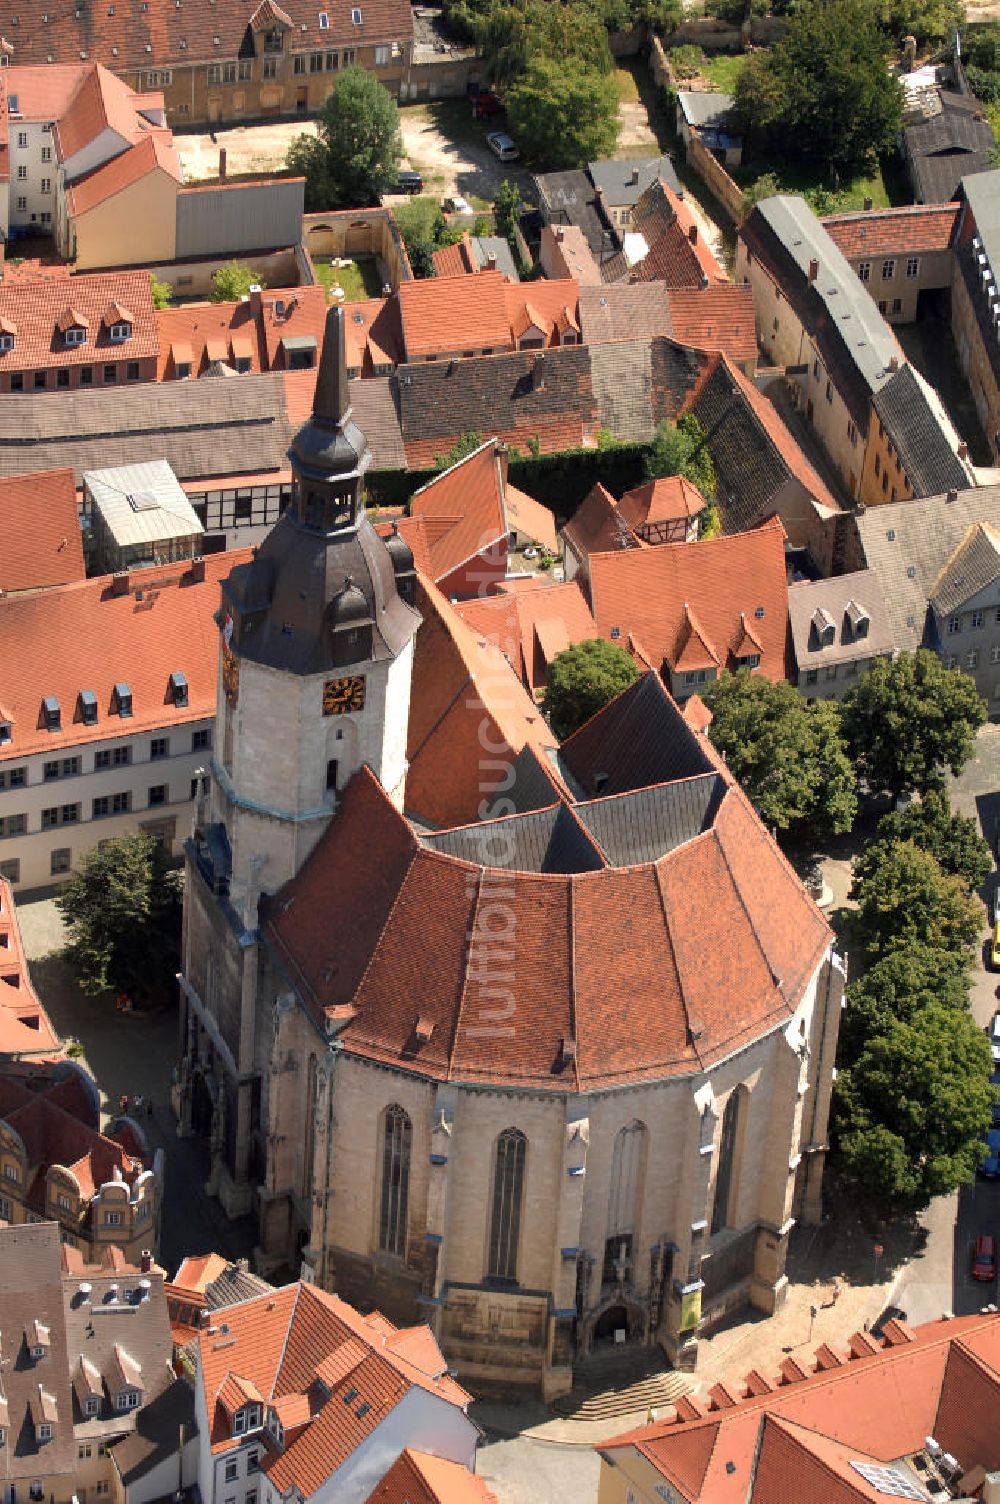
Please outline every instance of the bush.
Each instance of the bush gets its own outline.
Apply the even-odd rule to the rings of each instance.
[[[550,666],[544,708],[556,735],[562,741],[639,677],[636,665],[628,652],[617,644],[600,638],[576,644],[557,655]]]
[[[210,300],[214,302],[224,302],[237,301],[248,294],[252,285],[266,286],[261,274],[246,264],[235,259],[216,270],[212,277],[213,291]]]
[[[671,49],[667,54],[671,69],[675,77],[684,80],[697,77],[700,73],[704,58],[701,48],[693,44],[684,44]]]

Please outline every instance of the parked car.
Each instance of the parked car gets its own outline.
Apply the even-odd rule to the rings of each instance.
[[[424,185],[422,175],[416,170],[401,170],[398,174],[397,189],[398,193],[413,194],[422,193]]]
[[[492,91],[484,90],[475,96],[473,100],[473,111],[475,119],[483,119],[503,114],[505,108],[499,96]]]
[[[991,946],[991,966],[995,969],[1000,970],[1000,918],[994,924],[993,936]]]
[[[992,1235],[979,1234],[974,1241],[971,1265],[971,1276],[978,1281],[993,1282],[996,1278],[997,1271],[996,1252],[996,1241]]]
[[[512,138],[504,132],[493,132],[487,136],[487,142],[494,154],[502,161],[507,162],[519,159],[520,153]]]
[[[471,215],[475,212],[470,202],[462,196],[444,198],[442,205],[444,212],[465,215]]]
[[[1000,1064],[1000,1010],[996,1011],[988,1028],[992,1057],[994,1064]]]
[[[987,1131],[986,1138],[986,1151],[979,1171],[986,1179],[1000,1179],[1000,1130],[994,1127]]]

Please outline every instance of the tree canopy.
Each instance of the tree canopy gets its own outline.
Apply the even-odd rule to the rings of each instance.
[[[170,867],[160,842],[142,832],[105,840],[85,855],[80,869],[62,888],[56,901],[69,929],[68,957],[85,992],[95,995],[108,990],[146,997],[167,983],[178,969],[181,913],[181,875]]]
[[[438,201],[420,195],[394,208],[394,216],[415,276],[419,279],[435,276],[433,256],[434,251],[460,237],[461,231],[449,231]]]
[[[556,656],[549,668],[544,710],[556,735],[563,740],[639,677],[636,665],[625,649],[605,639],[593,639],[571,646]]]
[[[151,272],[150,277],[151,296],[154,309],[159,310],[166,308],[170,304],[173,293],[173,288],[170,283],[158,279],[155,274]]]
[[[250,287],[255,284],[262,287],[266,285],[261,275],[247,264],[234,259],[215,270],[212,277],[213,290],[210,301],[217,302],[237,301],[248,294]]]
[[[858,863],[859,872],[851,891],[859,903],[855,929],[873,958],[900,948],[919,943],[968,957],[983,922],[981,910],[961,878],[945,874],[933,856],[909,841],[896,841],[880,845],[878,857],[869,867],[863,859]]]
[[[551,170],[581,168],[589,161],[611,156],[618,137],[618,90],[614,76],[577,56],[564,57],[555,51],[550,55],[532,57],[508,91],[507,108],[512,133],[527,157]]]
[[[973,752],[976,733],[986,720],[986,706],[972,679],[959,669],[946,669],[936,653],[921,648],[915,654],[903,653],[893,660],[879,658],[843,701],[844,731],[858,770],[872,793],[886,793],[897,796],[905,792],[926,792],[940,785],[945,768],[957,776]]]
[[[395,186],[402,152],[398,107],[395,100],[370,71],[354,64],[342,70],[319,115],[316,137],[301,135],[291,143],[285,160],[288,170],[306,177],[306,209],[312,211],[363,206],[377,202],[381,194]]]
[[[946,874],[961,877],[970,890],[979,888],[992,868],[992,858],[989,845],[980,833],[977,822],[970,817],[952,813],[946,788],[931,789],[920,801],[914,801],[901,811],[892,810],[879,821],[876,840],[870,843],[855,863],[855,875],[868,871],[878,859],[880,845],[898,840],[909,841],[933,855]]]
[[[855,779],[841,735],[837,705],[821,700],[811,705],[786,681],[773,682],[742,668],[735,674],[725,672],[702,693],[714,716],[708,734],[766,823],[782,831],[843,832],[850,829],[856,812]]]
[[[647,453],[645,464],[647,479],[655,479],[666,476],[683,475],[697,487],[708,502],[714,501],[716,490],[715,471],[704,427],[694,414],[686,414],[674,423],[664,420],[659,423]]]
[[[892,149],[902,119],[903,86],[887,69],[888,47],[874,0],[805,0],[790,13],[786,32],[769,52],[752,53],[735,87],[736,108],[750,129],[779,139],[782,149],[839,173],[859,168],[873,156]]]
[[[896,1021],[869,1039],[853,1064],[839,1070],[834,1089],[834,1118],[841,1171],[884,1210],[887,1204],[918,1211],[932,1200],[973,1179],[983,1154],[982,1132],[989,1124],[994,1091],[990,1084],[991,1060],[988,1040],[969,1014],[932,1002],[916,1011],[909,1021]]]
[[[919,941],[890,951],[875,962],[848,988],[838,1044],[838,1059],[841,1066],[854,1062],[871,1037],[885,1033],[894,1021],[909,1022],[919,1010],[932,1004],[964,1011],[968,1006],[969,976],[967,956],[959,952],[939,949]]]
[[[444,470],[456,464],[479,448],[484,442],[482,432],[470,431],[461,435],[452,448],[440,455],[435,456],[434,461],[435,469]]]

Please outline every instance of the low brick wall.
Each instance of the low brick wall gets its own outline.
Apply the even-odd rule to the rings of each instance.
[[[738,226],[741,222],[744,214],[744,195],[742,190],[710,151],[703,145],[696,132],[692,130],[687,152],[687,161]]]

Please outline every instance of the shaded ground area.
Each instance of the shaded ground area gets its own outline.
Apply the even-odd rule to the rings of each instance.
[[[152,1149],[163,1148],[166,1160],[160,1259],[171,1274],[184,1255],[215,1251],[233,1258],[250,1255],[256,1240],[256,1224],[252,1217],[229,1222],[217,1201],[203,1192],[209,1169],[206,1150],[198,1141],[177,1139],[176,1122],[169,1106],[169,1091],[178,1048],[177,1009],[172,1005],[153,1012],[124,1015],[116,1011],[111,995],[93,998],[81,992],[69,967],[60,955],[65,933],[53,899],[18,904],[18,917],[35,987],[60,1037],[78,1039],[83,1047],[82,1062],[92,1074],[101,1092],[103,1124],[117,1109],[122,1094],[153,1101],[153,1117],[142,1118]]]
[[[961,438],[967,442],[973,464],[989,466],[993,463],[990,448],[981,426],[972,393],[961,370],[951,329],[950,291],[942,290],[920,294],[917,322],[895,327],[895,332],[909,360],[938,392]]]

